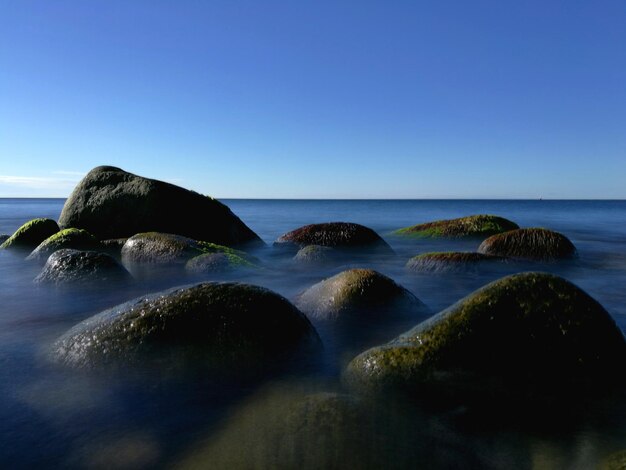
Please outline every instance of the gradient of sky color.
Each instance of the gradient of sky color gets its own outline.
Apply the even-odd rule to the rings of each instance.
[[[303,198],[626,198],[626,2],[622,0],[590,1],[311,1],[5,0],[0,3],[0,196],[67,196],[78,179],[92,167],[108,163],[150,177],[167,180],[215,197]]]

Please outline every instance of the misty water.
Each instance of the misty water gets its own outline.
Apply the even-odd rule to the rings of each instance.
[[[298,394],[339,391],[348,394],[339,381],[345,363],[361,350],[387,341],[491,281],[515,272],[539,270],[561,275],[586,291],[606,308],[622,330],[626,331],[626,201],[408,201],[382,201],[224,200],[227,205],[268,244],[250,252],[260,260],[264,270],[206,277],[207,280],[234,280],[264,286],[291,300],[314,283],[351,267],[367,267],[380,271],[411,291],[430,309],[376,329],[366,336],[338,336],[329,325],[314,323],[325,347],[316,360],[268,379],[242,383],[216,382],[210,377],[162,377],[159,371],[133,370],[114,375],[65,370],[50,363],[45,353],[55,339],[77,323],[102,310],[144,294],[201,280],[176,271],[146,273],[135,285],[110,287],[102,285],[87,289],[37,287],[32,281],[41,268],[4,251],[0,253],[0,467],[167,468],[181,464],[209,468],[224,456],[202,451],[204,442],[220,442],[219,452],[247,453],[262,442],[272,424],[264,422]],[[392,412],[405,418],[353,432],[380,433],[374,440],[396,443],[381,445],[379,456],[391,468],[592,468],[609,455],[626,447],[626,416],[623,397],[618,397],[585,414],[576,406],[553,415],[519,412],[481,418],[463,416],[464,410],[435,410],[394,403]],[[524,227],[546,227],[563,233],[577,246],[578,258],[556,263],[508,263],[482,267],[469,273],[417,274],[404,269],[409,258],[423,252],[449,250],[474,251],[479,240],[405,240],[389,235],[393,230],[418,223],[481,213],[498,214]],[[314,267],[295,264],[290,253],[272,247],[272,241],[286,232],[306,224],[331,221],[357,222],[372,228],[394,248],[395,256],[375,254],[338,265]],[[10,234],[23,223],[38,216],[58,219],[64,201],[60,199],[0,199],[0,233]],[[257,468],[273,468],[279,461],[255,461]],[[251,427],[246,420],[257,412],[258,416]],[[415,426],[406,426],[408,415]],[[425,448],[414,450],[419,441]],[[424,459],[411,461],[409,455]]]

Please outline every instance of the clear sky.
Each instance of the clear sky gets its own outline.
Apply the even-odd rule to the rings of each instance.
[[[96,165],[109,164],[150,177],[167,180],[215,197],[309,198],[626,198],[626,0],[502,1],[270,1],[97,0],[55,1],[1,0],[0,5],[0,196],[67,196],[80,176]]]

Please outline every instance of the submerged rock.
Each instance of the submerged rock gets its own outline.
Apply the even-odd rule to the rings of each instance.
[[[121,251],[123,246],[128,238],[119,238],[115,239],[111,239],[101,240],[102,250],[103,251],[117,259],[121,259]]]
[[[85,369],[134,365],[155,366],[165,372],[189,367],[202,370],[217,371],[238,375],[255,374],[272,369],[282,360],[292,358],[299,352],[317,348],[320,344],[316,331],[304,315],[284,298],[267,289],[247,284],[211,282],[173,289],[138,298],[98,314],[78,324],[61,337],[53,346],[52,357],[56,362],[72,367]]]
[[[422,272],[462,272],[474,269],[481,263],[487,262],[500,261],[505,260],[502,257],[470,252],[431,252],[418,255],[412,258],[407,263],[405,267],[411,271]]]
[[[2,245],[0,245],[0,249],[31,251],[46,239],[59,231],[59,227],[54,220],[45,218],[36,218],[22,225],[13,235],[2,241]]]
[[[523,273],[506,277],[487,285],[387,344],[363,352],[349,364],[345,376],[348,382],[364,390],[399,389],[414,395],[435,391],[436,395],[457,395],[474,392],[483,397],[516,394],[531,397],[566,392],[568,396],[594,389],[601,390],[608,385],[625,380],[622,372],[626,358],[626,342],[620,329],[603,307],[583,291],[563,278],[544,273]]]
[[[240,256],[232,253],[217,252],[215,253],[208,253],[202,254],[191,259],[185,264],[185,271],[196,274],[206,274],[231,271],[243,268],[256,268],[256,266]]]
[[[249,242],[261,243],[260,238],[239,219],[228,207],[217,200],[168,183],[135,175],[114,167],[100,166],[90,171],[76,187],[64,205],[59,221],[61,227],[73,227],[85,229],[102,239],[129,237],[138,233],[151,231],[181,234],[199,240],[204,240],[223,245],[234,245]]]
[[[328,247],[347,248],[378,248],[390,252],[392,251],[388,244],[375,232],[370,228],[354,223],[332,222],[330,223],[324,223],[307,225],[282,235],[274,243],[275,246],[291,246],[302,247],[308,245],[316,245]]]
[[[309,288],[298,297],[296,304],[301,310],[311,318],[322,320],[356,320],[374,316],[384,318],[388,316],[403,315],[426,306],[409,291],[382,274],[370,269],[350,269],[322,281]]]
[[[442,435],[441,424],[436,431],[427,428],[428,424],[392,410],[375,408],[348,395],[331,392],[304,393],[294,389],[276,387],[255,396],[226,420],[224,428],[208,439],[195,445],[179,462],[177,469],[209,468],[214,469],[353,469],[420,468],[423,462],[429,468],[463,469],[484,468],[472,452],[459,446],[449,435]]]
[[[491,255],[534,260],[552,260],[570,258],[576,256],[576,248],[568,238],[557,232],[541,228],[527,228],[516,230],[501,234],[495,235],[484,240],[478,248],[478,252],[485,254]]]
[[[124,263],[177,264],[184,264],[191,259],[204,254],[213,253],[221,253],[245,260],[248,256],[245,252],[212,243],[194,240],[183,236],[165,233],[150,232],[137,234],[129,238],[122,247],[121,253]]]
[[[66,284],[81,285],[99,283],[113,283],[133,280],[132,276],[112,257],[106,254],[92,251],[81,251],[69,249],[63,249],[54,252],[48,259],[41,273],[35,278],[34,282],[45,284]]]
[[[455,219],[435,221],[416,225],[400,229],[394,232],[395,235],[405,236],[419,238],[457,238],[484,237],[512,230],[518,229],[520,227],[510,220],[494,215],[474,215]]]
[[[300,249],[293,258],[296,262],[303,264],[322,264],[331,261],[336,255],[334,248],[317,245],[307,245]]]
[[[78,250],[99,250],[101,245],[92,234],[82,229],[68,228],[61,231],[44,240],[25,260],[40,262],[39,263],[45,263],[50,255],[56,251],[67,248]]]

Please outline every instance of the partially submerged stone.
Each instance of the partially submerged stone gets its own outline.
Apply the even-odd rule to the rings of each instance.
[[[186,287],[176,288],[138,298],[95,315],[72,328],[53,345],[52,358],[58,363],[80,369],[113,368],[131,366],[155,366],[164,371],[190,368],[236,374],[256,373],[276,367],[281,361],[294,358],[298,353],[317,349],[320,343],[316,332],[306,317],[286,299],[267,289],[249,284],[208,282]]]
[[[511,230],[519,229],[519,226],[510,220],[494,215],[484,215],[482,214],[446,220],[441,220],[425,223],[403,228],[395,231],[395,235],[419,238],[482,238]]]
[[[36,218],[20,226],[13,235],[2,241],[2,245],[0,245],[0,249],[31,251],[46,239],[59,231],[59,227],[55,220],[44,218]]]
[[[363,390],[399,389],[415,396],[435,389],[436,394],[461,394],[475,392],[483,397],[516,394],[532,396],[559,391],[571,395],[591,390],[601,390],[608,385],[624,381],[622,372],[626,359],[626,342],[620,329],[602,306],[578,287],[562,278],[547,273],[523,273],[506,277],[487,285],[387,344],[367,350],[351,361],[345,375],[348,382]]]
[[[301,294],[296,301],[296,305],[311,318],[322,320],[356,320],[374,316],[383,318],[390,316],[405,315],[426,306],[409,291],[385,275],[370,269],[350,269],[322,281],[314,285]]]
[[[282,235],[274,243],[275,246],[302,247],[309,245],[315,245],[340,248],[354,248],[359,249],[370,248],[376,248],[391,252],[392,251],[388,244],[375,232],[371,229],[360,224],[340,222],[332,222],[307,225]]]
[[[42,264],[46,262],[49,256],[56,251],[68,248],[78,250],[99,250],[101,246],[98,240],[91,234],[85,230],[73,228],[69,228],[60,231],[45,240],[33,250],[26,260],[38,262]]]
[[[492,236],[483,241],[479,247],[478,252],[491,255],[533,260],[551,260],[573,258],[576,254],[576,248],[569,239],[560,233],[542,228],[524,228]]]
[[[128,238],[118,238],[112,239],[101,240],[102,250],[103,251],[117,259],[121,259],[121,251],[123,246]]]
[[[136,234],[128,239],[122,247],[121,254],[123,262],[131,264],[138,263],[161,264],[184,264],[191,259],[204,254],[213,253],[222,253],[246,260],[248,256],[245,252],[212,243],[195,240],[178,235],[154,232]]]
[[[50,255],[40,274],[35,278],[34,282],[42,284],[69,285],[78,285],[110,283],[117,283],[132,280],[132,276],[110,255],[93,251],[83,251],[68,249],[57,250]]]
[[[185,270],[190,273],[197,274],[208,274],[233,271],[244,268],[255,268],[258,267],[237,254],[222,252],[216,252],[214,253],[205,253],[190,259],[185,265]]]
[[[416,272],[463,272],[475,269],[480,264],[485,262],[502,261],[504,258],[497,256],[487,255],[479,253],[469,252],[431,252],[418,255],[412,258],[407,262],[406,267],[408,270]]]
[[[262,243],[259,237],[249,228],[225,205],[213,198],[164,182],[135,175],[111,166],[100,166],[90,171],[79,183],[65,203],[59,221],[61,227],[73,227],[85,229],[102,239],[122,238],[149,231],[175,233],[199,240],[204,240],[223,245],[235,245],[251,242]]]
[[[303,264],[321,264],[329,262],[334,258],[336,258],[336,251],[331,247],[316,245],[308,245],[301,248],[296,254],[293,259],[298,263]]]
[[[452,469],[483,468],[473,451],[458,444],[458,437],[452,437],[450,432],[442,432],[443,425],[439,422],[436,429],[430,428],[426,420],[394,409],[384,403],[380,406],[363,402],[350,395],[326,391],[308,392],[284,386],[276,386],[255,395],[225,420],[223,428],[196,444],[178,461],[177,469],[299,469],[303,470],[340,469],[423,468],[441,468]]]

